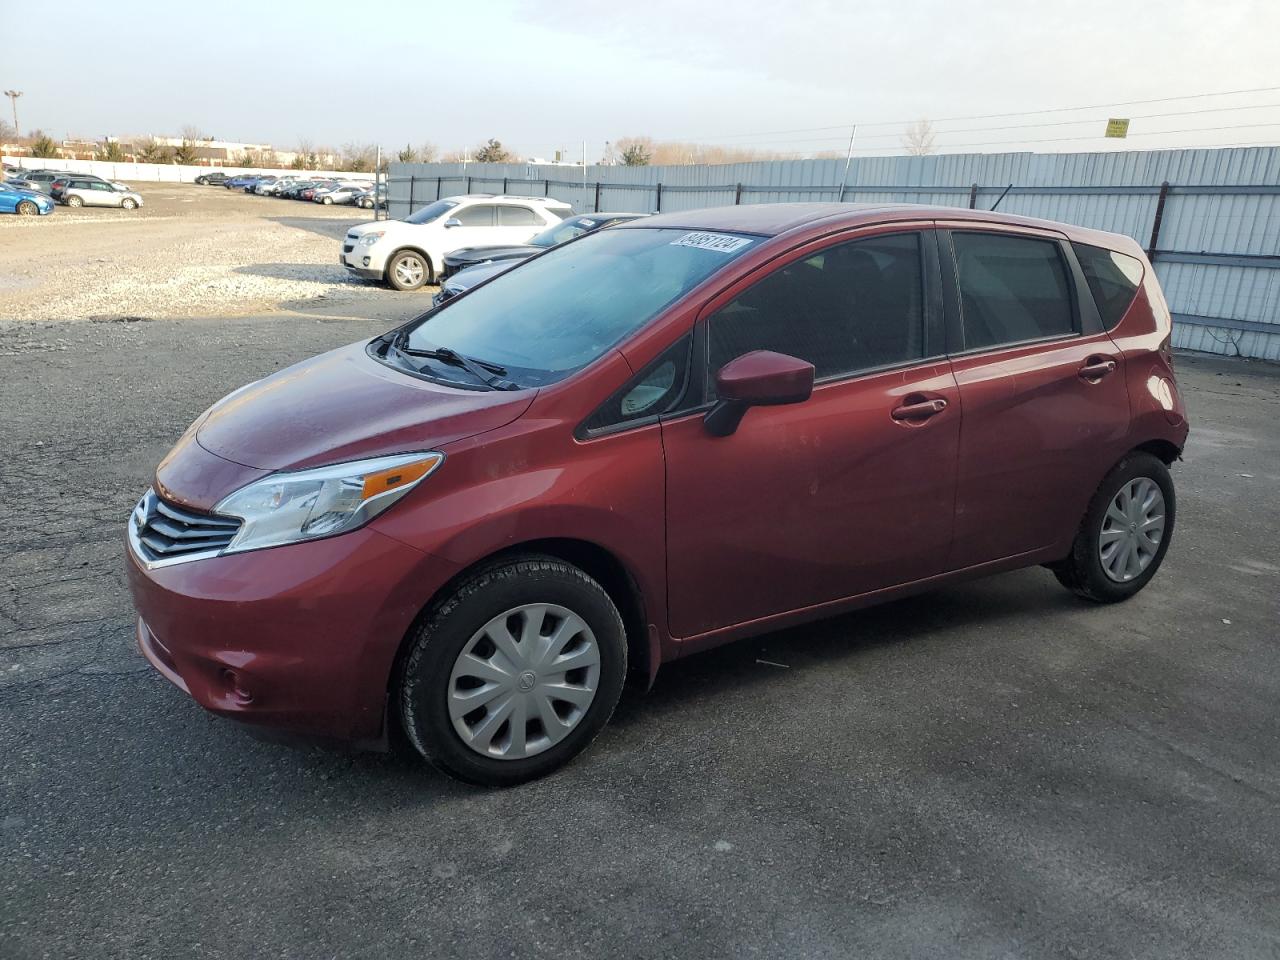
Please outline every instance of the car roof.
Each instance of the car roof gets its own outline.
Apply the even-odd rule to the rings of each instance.
[[[1057,231],[1074,240],[1123,249],[1139,246],[1131,238],[1058,222],[997,212],[937,205],[797,202],[787,203],[738,205],[660,214],[620,225],[618,229],[670,228],[745,233],[767,236],[778,236],[823,222],[834,229],[897,221],[944,220],[1028,227]]]

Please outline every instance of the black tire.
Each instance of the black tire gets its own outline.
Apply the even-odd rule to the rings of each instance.
[[[66,205],[73,208],[78,208],[83,206],[83,199],[74,195],[67,198]]]
[[[394,289],[402,291],[411,291],[419,289],[424,285],[431,282],[433,275],[431,265],[424,255],[412,250],[405,250],[396,253],[388,263],[386,270],[387,281]],[[415,283],[401,276],[397,268],[400,264],[416,260],[420,268],[419,278]]]
[[[1061,584],[1080,596],[1096,603],[1113,603],[1129,599],[1145,587],[1156,574],[1171,543],[1176,519],[1176,497],[1171,475],[1165,463],[1151,454],[1140,451],[1131,451],[1106,476],[1091,500],[1068,557],[1050,567]],[[1099,549],[1099,543],[1107,510],[1123,486],[1139,478],[1148,478],[1158,486],[1164,499],[1165,524],[1157,550],[1145,570],[1128,581],[1120,582],[1109,577],[1103,567]]]
[[[19,202],[16,209],[16,213],[21,216],[37,216],[39,213],[38,205],[33,201],[29,200],[24,200]]]
[[[627,659],[625,632],[621,617],[606,591],[581,569],[550,556],[518,554],[478,570],[432,606],[414,630],[393,691],[406,737],[421,755],[440,771],[466,782],[488,786],[511,786],[541,777],[564,765],[592,742],[610,718],[623,689]],[[600,675],[595,697],[575,727],[559,742],[531,757],[505,760],[481,755],[466,744],[453,725],[448,710],[450,679],[455,662],[476,632],[505,611],[530,603],[551,603],[565,607],[583,620],[595,635],[600,655]]]

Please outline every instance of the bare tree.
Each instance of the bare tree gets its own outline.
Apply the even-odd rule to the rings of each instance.
[[[205,135],[197,125],[191,124],[182,126],[181,135],[184,140],[194,143],[205,140],[212,139]]]
[[[350,171],[363,172],[373,171],[376,158],[376,149],[373,145],[349,142],[341,148],[340,165],[342,169]]]
[[[436,160],[439,152],[438,148],[435,144],[428,141],[423,141],[416,149],[419,161],[425,163],[430,163]]]
[[[935,150],[935,135],[929,120],[925,119],[920,119],[910,126],[902,137],[902,144],[909,155],[919,156],[932,154]]]
[[[446,152],[442,158],[442,162],[451,163],[466,163],[474,159],[470,150],[458,150]]]
[[[0,119],[0,143],[7,143],[17,138],[17,132],[13,125],[7,121]]]

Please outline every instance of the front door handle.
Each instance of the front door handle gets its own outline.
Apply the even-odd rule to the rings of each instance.
[[[1090,382],[1097,382],[1114,371],[1117,365],[1113,359],[1098,357],[1091,357],[1079,371],[1080,378]]]
[[[891,413],[892,418],[899,421],[922,421],[940,413],[947,407],[947,401],[942,398],[932,398],[905,403],[893,409]]]

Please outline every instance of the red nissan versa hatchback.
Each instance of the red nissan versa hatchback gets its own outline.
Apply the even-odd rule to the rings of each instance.
[[[977,576],[1043,563],[1070,589],[1095,602],[1123,601],[1148,584],[1169,546],[1176,510],[1169,470],[1189,432],[1170,362],[1170,314],[1143,250],[1129,238],[988,212],[910,206],[773,204],[661,215],[593,233],[540,255],[388,334],[310,359],[238,390],[201,415],[162,462],[128,525],[128,566],[142,652],[159,671],[215,714],[378,746],[400,725],[415,748],[445,772],[479,784],[512,784],[550,772],[584,749],[610,718],[629,669],[650,682],[661,663],[731,640]]]

